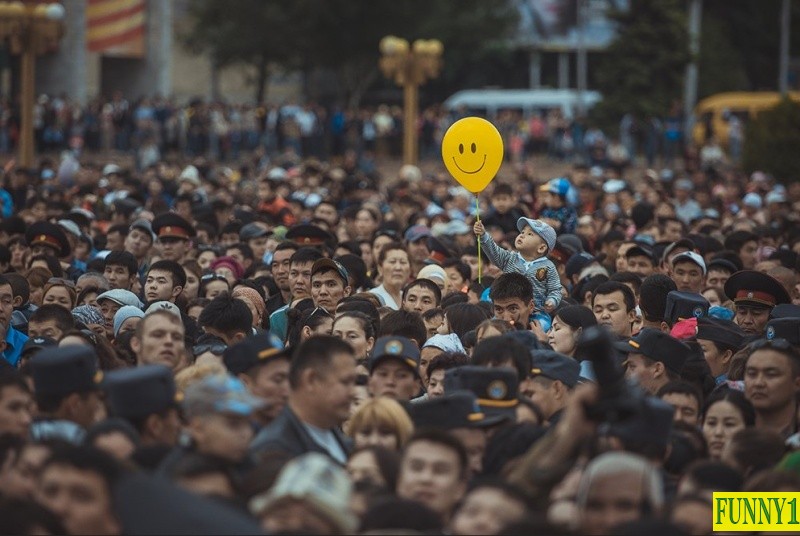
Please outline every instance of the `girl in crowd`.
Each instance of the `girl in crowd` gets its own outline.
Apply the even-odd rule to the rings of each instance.
[[[747,400],[742,392],[729,389],[721,389],[714,392],[707,401],[703,412],[702,429],[708,446],[710,458],[716,460],[720,459],[725,448],[735,433],[748,427],[755,426],[755,412],[751,403]]]

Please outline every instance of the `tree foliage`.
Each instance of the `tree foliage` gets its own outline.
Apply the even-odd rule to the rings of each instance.
[[[749,122],[745,134],[745,143],[743,155],[743,166],[749,172],[760,170],[771,173],[781,182],[785,184],[800,180],[800,153],[798,149],[800,145],[800,103],[785,98],[778,105],[770,110],[760,113],[757,118]]]
[[[378,67],[380,39],[387,35],[396,35],[412,41],[419,38],[438,39],[444,43],[444,69],[442,75],[445,80],[458,79],[473,61],[483,58],[487,51],[502,45],[516,23],[516,12],[510,1],[461,0],[454,2],[447,0],[238,0],[234,2],[221,2],[217,0],[190,0],[190,29],[183,42],[193,50],[209,53],[217,65],[244,64],[258,67],[268,65],[287,70],[299,69],[308,72],[315,68],[329,70],[336,75],[340,87],[352,105],[357,102],[369,86],[380,78]]]
[[[611,13],[618,26],[618,34],[604,55],[600,58],[596,76],[597,88],[603,95],[603,101],[594,109],[593,114],[600,123],[605,125],[616,124],[625,113],[632,113],[641,118],[665,115],[675,99],[680,99],[682,92],[685,67],[690,58],[685,4],[680,0],[631,0],[629,11]]]

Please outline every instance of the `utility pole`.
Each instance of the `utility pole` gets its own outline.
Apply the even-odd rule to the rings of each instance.
[[[693,112],[697,99],[698,77],[698,59],[700,48],[700,36],[702,9],[702,0],[690,0],[689,15],[689,45],[691,58],[689,63],[686,68],[685,78],[684,99],[684,139],[690,142],[694,123]]]
[[[791,17],[790,0],[782,0],[780,46],[779,69],[779,74],[778,87],[782,95],[787,95],[789,88],[788,74],[789,60],[790,30],[790,21]]]

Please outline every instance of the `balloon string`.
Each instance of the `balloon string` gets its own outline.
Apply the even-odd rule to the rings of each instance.
[[[478,272],[478,280],[479,286],[481,283],[481,237],[479,236],[475,238],[477,238],[478,266],[477,270]],[[476,213],[477,221],[480,222],[480,215],[479,200],[476,194]]]

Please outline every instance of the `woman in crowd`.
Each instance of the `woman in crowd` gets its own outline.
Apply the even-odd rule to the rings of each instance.
[[[377,259],[377,265],[382,281],[381,285],[369,291],[380,297],[384,305],[394,310],[400,310],[402,288],[408,283],[411,272],[409,257],[404,246],[398,242],[390,242],[381,249]]]
[[[212,299],[218,295],[230,291],[230,284],[226,276],[214,273],[202,275],[199,290],[200,297],[208,299]]]
[[[373,323],[367,315],[358,311],[348,311],[336,316],[337,317],[332,326],[332,335],[338,337],[347,342],[354,350],[356,359],[359,364],[365,364],[374,345],[376,336]]]
[[[323,308],[318,307],[316,308],[303,310],[293,309],[287,311],[288,320],[287,339],[286,345],[293,348],[298,346],[302,342],[315,335],[330,335],[334,324],[333,316]]]
[[[735,433],[748,427],[755,426],[755,412],[751,403],[747,400],[742,392],[723,388],[714,392],[706,402],[703,413],[702,428],[708,446],[710,458],[716,460],[721,459],[723,452]]]
[[[411,435],[413,431],[413,424],[407,412],[397,401],[383,397],[372,399],[364,403],[351,417],[345,425],[345,433],[353,439],[355,447],[378,446],[395,451],[399,451]]]
[[[50,278],[44,288],[42,303],[43,305],[50,304],[56,304],[71,311],[75,307],[76,297],[75,285],[72,281],[61,278]]]
[[[186,283],[182,291],[182,295],[185,299],[187,301],[197,298],[199,293],[200,280],[204,271],[197,262],[192,260],[182,262],[182,266],[186,274]]]

